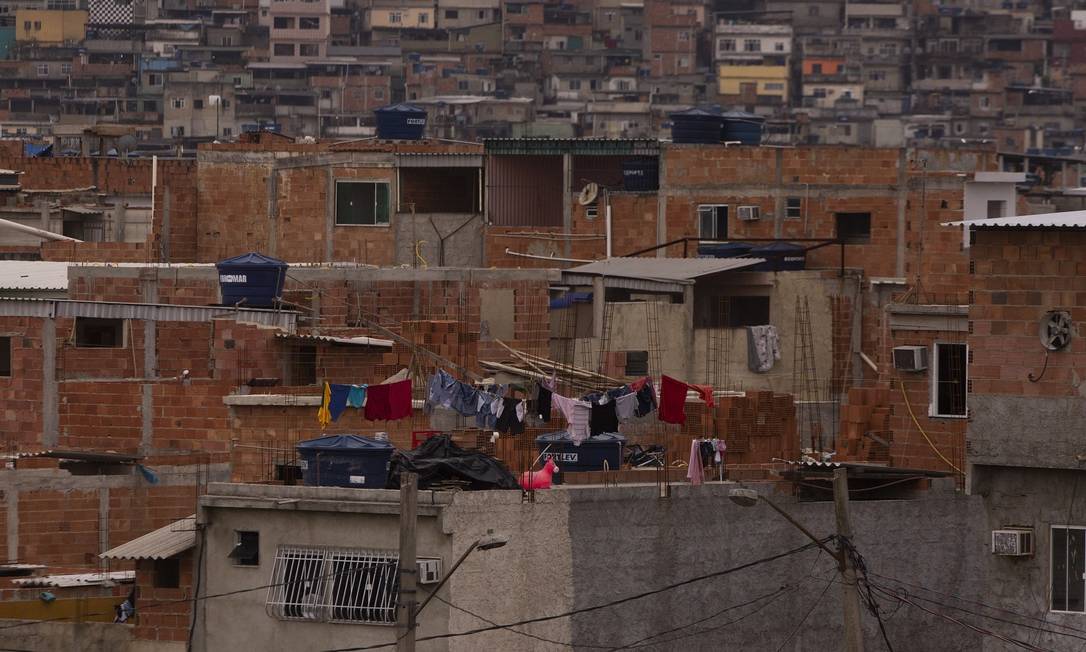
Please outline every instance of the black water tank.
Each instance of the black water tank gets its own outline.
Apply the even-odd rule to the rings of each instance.
[[[403,103],[382,107],[375,110],[376,122],[376,134],[379,139],[404,140],[417,140],[422,139],[425,131],[427,115],[425,110],[415,105]]]
[[[716,144],[720,142],[723,120],[719,112],[698,108],[692,108],[668,114],[672,124],[672,142],[676,143],[697,144]]]
[[[754,258],[763,258],[767,261],[751,268],[751,271],[777,271],[800,270],[805,269],[806,250],[804,246],[786,242],[776,242],[753,248],[748,255]]]
[[[625,191],[658,191],[659,166],[657,157],[643,157],[634,159],[623,160],[623,186]]]
[[[752,246],[748,244],[728,242],[722,243],[715,243],[703,242],[698,244],[697,252],[699,257],[725,258],[742,257],[751,252]]]
[[[220,261],[216,265],[218,271],[223,305],[250,307],[272,307],[281,296],[287,270],[289,266],[283,261],[255,252],[251,252]]]
[[[299,442],[296,447],[303,463],[303,475],[306,486],[329,486],[382,489],[386,487],[391,457],[394,449],[388,442],[356,435],[332,435]]]
[[[743,145],[760,145],[765,119],[761,116],[738,110],[731,110],[720,115],[723,121],[721,139],[726,142],[738,142]]]

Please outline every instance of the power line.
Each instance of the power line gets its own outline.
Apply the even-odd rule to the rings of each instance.
[[[798,548],[719,571],[677,582],[655,589],[586,608],[572,610],[549,616],[542,616],[509,623],[490,626],[460,632],[435,635],[418,638],[416,642],[454,638],[473,635],[495,630],[553,620],[604,609],[658,594],[701,581],[723,576],[773,561],[814,548],[817,544],[812,542]],[[352,652],[384,648],[394,646],[395,642],[376,644],[346,648],[329,649],[323,652]],[[821,542],[826,543],[831,538],[826,538]]]
[[[797,589],[798,585],[783,586],[774,591],[743,602],[723,608],[710,615],[695,621],[647,636],[622,646],[609,648],[609,652],[616,652],[620,650],[633,649],[676,641],[685,638],[710,632],[738,622],[760,611],[788,592]],[[661,641],[652,641],[654,639],[686,629],[716,617],[730,611],[754,604],[763,600],[767,601],[744,616],[712,628],[702,629],[680,636]]]
[[[573,647],[572,643],[560,641],[516,629],[512,627],[504,628],[511,632],[543,642],[566,647]],[[469,615],[490,625],[501,627],[499,624],[483,616],[472,611],[452,603],[439,596],[434,595],[436,599],[450,607]],[[609,649],[605,646],[587,645],[582,644],[577,647],[601,649]]]
[[[918,604],[904,596],[887,590],[878,586],[874,586],[874,590],[896,600],[914,607],[929,614],[959,625],[982,635],[998,639],[1017,647],[1035,652],[1046,652],[1043,648],[1039,648],[1026,642],[1011,638],[931,609]]]
[[[777,652],[781,652],[789,641],[790,642],[803,626],[815,607],[821,603],[822,598],[828,590],[834,583],[834,578],[832,575],[820,593],[811,604],[800,621],[784,641],[777,647]]]
[[[750,601],[722,609],[708,616],[679,627],[649,636],[615,649],[615,650],[640,648],[649,645],[655,645],[677,641],[691,636],[709,633],[743,620],[767,607],[788,592],[789,589],[795,590],[810,578],[817,577],[813,574],[815,568],[822,557],[822,551],[820,548],[808,572],[808,577],[792,585],[786,585],[774,592],[761,596]],[[768,598],[766,602],[750,612],[738,618],[714,627],[695,629],[689,633],[664,640],[651,643],[644,642],[684,629],[691,628],[699,624],[712,619],[728,611],[757,602],[764,598]]]

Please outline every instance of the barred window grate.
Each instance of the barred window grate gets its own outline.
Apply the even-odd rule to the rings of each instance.
[[[395,624],[398,589],[398,556],[395,552],[343,548],[280,546],[277,550],[266,607],[269,615],[279,619],[317,622]]]

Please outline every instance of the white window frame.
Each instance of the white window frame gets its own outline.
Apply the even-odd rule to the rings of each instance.
[[[266,605],[268,615],[278,620],[395,626],[398,597],[399,560],[397,551],[313,546],[279,545],[276,551]],[[347,585],[337,586],[337,580],[344,578]],[[337,568],[342,564],[351,565],[352,569]],[[303,565],[307,566],[300,569],[292,566]]]
[[[968,370],[969,348],[967,343],[960,342],[938,341],[933,343],[930,358],[930,373],[929,377],[930,397],[928,416],[933,418],[966,419],[969,413],[968,394],[968,386],[969,374]],[[964,409],[964,414],[938,414],[939,368],[939,346],[962,346],[965,350],[963,372],[965,376],[964,380],[965,386],[964,398],[965,402]]]
[[[741,221],[755,221],[760,219],[760,206],[756,205],[741,205],[737,207],[737,219]]]
[[[696,217],[698,224],[698,232],[700,238],[709,239],[720,239],[727,238],[727,223],[731,217],[729,204],[698,204],[696,208]],[[705,234],[702,228],[703,223],[702,218],[702,211],[705,209],[714,209],[714,231],[717,230],[718,223],[716,219],[716,209],[723,208],[725,211],[725,232],[722,237],[719,233]]]
[[[1054,613],[1075,614],[1079,615],[1086,614],[1086,603],[1085,601],[1083,611],[1068,611],[1055,609],[1053,605],[1053,587],[1054,579],[1053,575],[1054,545],[1055,538],[1054,533],[1057,529],[1064,530],[1086,530],[1086,526],[1076,526],[1072,525],[1052,524],[1049,530],[1049,544],[1048,575],[1049,579],[1048,583],[1047,600],[1049,612]],[[1083,550],[1081,554],[1086,555],[1086,550]]]

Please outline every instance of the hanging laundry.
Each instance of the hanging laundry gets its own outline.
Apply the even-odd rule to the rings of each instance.
[[[700,395],[701,399],[705,402],[706,406],[710,408],[714,406],[713,389],[710,385],[689,385],[689,388],[695,390]]]
[[[338,420],[338,419],[346,409],[348,397],[351,387],[350,385],[342,384],[329,384],[329,391],[330,396],[328,406],[329,416],[333,422]]]
[[[661,422],[683,425],[686,419],[685,406],[688,385],[664,374],[662,378],[662,385],[660,399],[659,416]]]
[[[490,406],[494,399],[492,395],[482,391],[477,393],[476,400],[477,411],[475,417],[477,427],[484,430],[494,430],[497,419],[491,411]]]
[[[439,407],[447,409],[451,408],[456,380],[442,369],[438,369],[433,375],[428,383],[426,405],[427,414],[435,407]]]
[[[322,401],[317,413],[318,422],[323,430],[331,422],[331,418],[329,410],[330,396],[330,389],[329,385],[326,381],[323,385]]]
[[[613,399],[603,404],[597,403],[591,404],[590,421],[590,433],[594,436],[603,433],[614,433],[618,431],[618,419],[616,409],[616,403]]]
[[[347,404],[348,406],[360,409],[364,407],[366,400],[367,385],[363,384],[364,385],[351,385],[347,400]]]
[[[478,390],[472,386],[462,382],[458,381],[455,384],[451,408],[463,416],[473,416],[477,414],[477,400]]]
[[[551,390],[544,386],[541,382],[538,386],[535,408],[535,412],[541,421],[546,422],[550,420],[552,404],[551,398],[552,394]]]
[[[771,370],[775,361],[781,359],[780,344],[779,336],[776,327],[772,325],[747,326],[748,342],[748,368],[752,371],[759,373],[764,373]]]
[[[724,439],[713,439],[713,444],[716,452],[714,458],[714,462],[718,464],[723,463],[723,457],[726,451],[727,447]]]
[[[404,380],[388,384],[371,385],[368,389],[364,415],[366,419],[373,421],[378,420],[398,420],[411,415],[412,408],[411,395],[411,380]]]
[[[496,430],[503,433],[508,432],[515,435],[524,433],[523,416],[524,412],[521,406],[522,400],[513,398],[504,398],[502,412],[495,425]]]
[[[629,393],[618,397],[615,401],[616,414],[619,421],[627,421],[633,418],[636,414],[638,406],[638,398],[636,393]]]
[[[657,401],[653,385],[651,379],[645,378],[638,382],[638,387],[636,390],[637,403],[636,416],[643,417],[657,409]]]
[[[688,465],[687,477],[692,485],[699,485],[703,483],[704,479],[704,469],[702,463],[700,442],[696,439],[692,441]],[[668,376],[663,376],[663,392],[668,388]],[[661,402],[661,412],[663,412],[663,406],[667,403],[662,397]],[[683,392],[685,399],[685,388]]]
[[[568,398],[552,392],[552,401],[562,413],[567,422],[570,436],[575,446],[579,446],[589,435],[589,424],[591,409],[590,404],[583,401]]]

